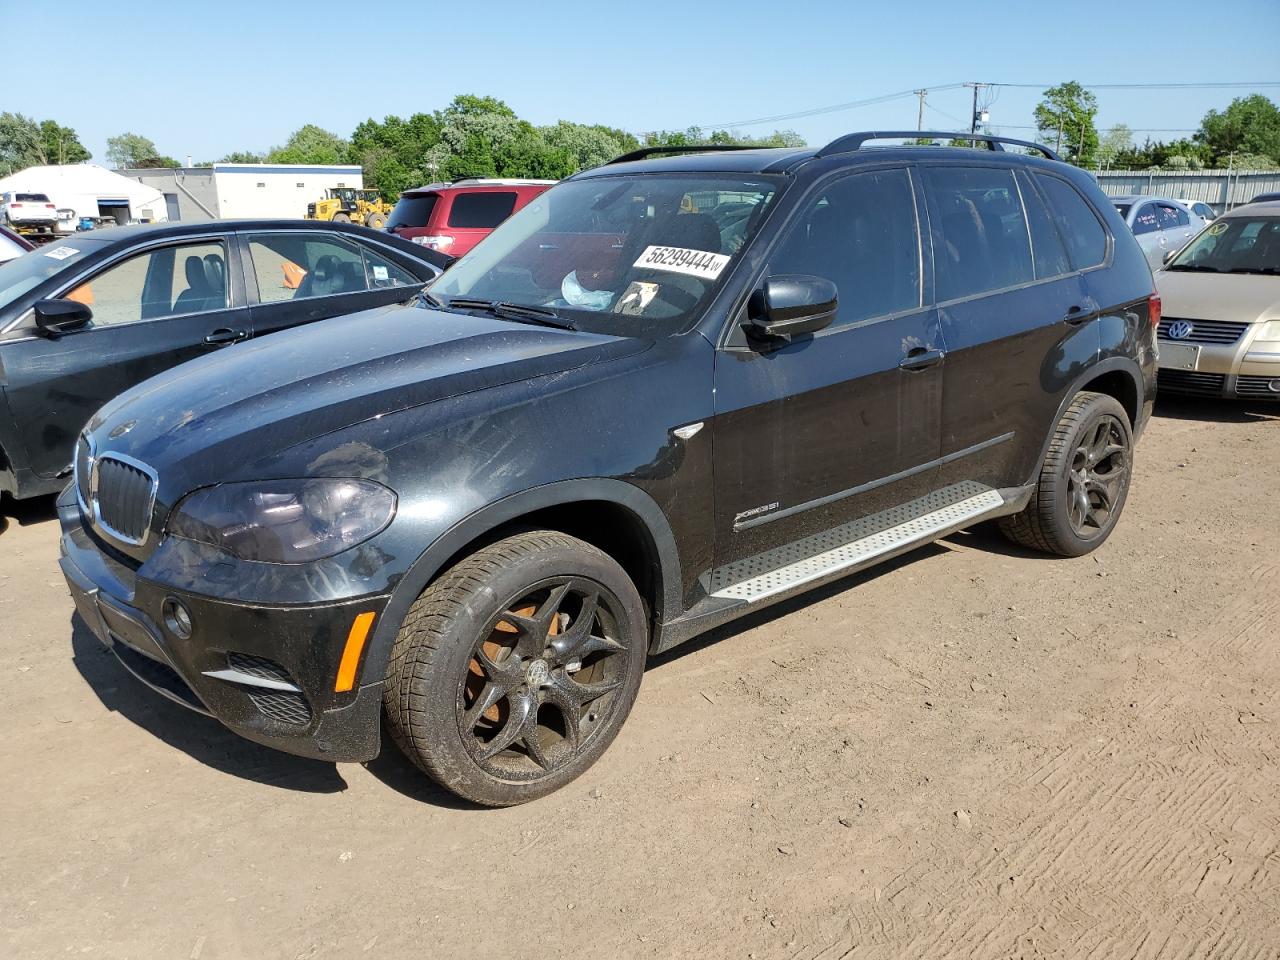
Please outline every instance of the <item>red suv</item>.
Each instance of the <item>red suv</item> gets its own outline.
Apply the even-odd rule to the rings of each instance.
[[[403,192],[389,219],[386,230],[399,236],[455,257],[463,256],[503,221],[552,185],[554,180],[513,180],[466,178],[446,184],[434,184]]]

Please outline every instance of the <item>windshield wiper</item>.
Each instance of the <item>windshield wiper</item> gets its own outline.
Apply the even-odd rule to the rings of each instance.
[[[1265,267],[1240,267],[1232,268],[1229,273],[1254,274],[1263,274],[1267,275],[1274,274],[1280,274],[1280,267],[1263,266]]]
[[[452,308],[485,310],[500,318],[518,322],[529,323],[567,330],[576,331],[578,327],[572,321],[559,315],[550,309],[502,301],[493,301],[476,298],[455,297],[450,299],[445,306]]]
[[[1205,265],[1193,264],[1175,264],[1164,268],[1169,271],[1192,271],[1215,272],[1223,272],[1217,268]]]
[[[430,293],[424,287],[417,292],[414,299],[420,304],[437,309],[444,309],[445,305],[442,301]]]

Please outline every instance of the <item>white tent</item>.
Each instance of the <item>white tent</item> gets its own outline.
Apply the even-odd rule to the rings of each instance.
[[[73,229],[80,217],[113,217],[120,223],[167,220],[166,202],[160,191],[95,164],[85,163],[69,165],[34,166],[0,179],[0,192],[13,191],[45,193],[60,210],[75,210],[75,217],[68,223],[64,220],[60,227]]]

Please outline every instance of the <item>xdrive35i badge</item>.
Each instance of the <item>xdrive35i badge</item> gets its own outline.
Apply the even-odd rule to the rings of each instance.
[[[108,435],[110,439],[116,439],[126,434],[136,426],[137,420],[131,419],[113,428]]]
[[[737,514],[734,519],[734,523],[737,524],[748,519],[774,510],[778,508],[780,503],[776,501],[771,503],[760,506],[743,511]]]

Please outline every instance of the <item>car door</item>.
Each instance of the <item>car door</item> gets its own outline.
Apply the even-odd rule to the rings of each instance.
[[[1158,264],[1153,265],[1153,269],[1163,265],[1167,256],[1179,250],[1188,243],[1195,233],[1188,211],[1179,204],[1157,201],[1156,206],[1162,237],[1160,260]]]
[[[1078,274],[1071,268],[1063,240],[1030,179],[1006,166],[936,165],[922,167],[935,265],[935,294],[947,357],[942,406],[940,487],[977,483],[994,490],[1023,484],[1045,437],[1044,426],[1057,402],[1056,383],[1073,352],[1063,345],[1081,331],[1089,337],[1088,322],[1095,316]],[[1097,334],[1093,333],[1091,357],[1096,352]]]
[[[1131,214],[1130,223],[1132,231],[1137,239],[1147,261],[1154,271],[1162,264],[1164,250],[1168,245],[1160,225],[1160,217],[1155,203],[1150,201],[1137,204]]]
[[[720,567],[911,501],[931,490],[938,453],[942,376],[942,355],[936,313],[923,301],[926,261],[922,251],[913,178],[907,166],[838,175],[817,184],[801,202],[769,256],[761,277],[800,274],[823,277],[836,283],[840,305],[833,324],[815,334],[772,342],[752,341],[743,331],[746,306],[717,354],[713,429],[715,554]]]
[[[247,337],[249,320],[235,252],[225,235],[212,234],[135,249],[85,275],[75,277],[55,295],[87,303],[93,315],[89,325],[53,339],[39,334],[30,315],[9,335],[3,345],[4,390],[32,471],[41,477],[57,477],[69,469],[78,432],[99,407],[124,390],[175,365]]]
[[[314,230],[251,231],[240,235],[250,291],[253,335],[260,336],[298,325],[403,301],[427,281],[404,266],[389,250],[344,235]]]

